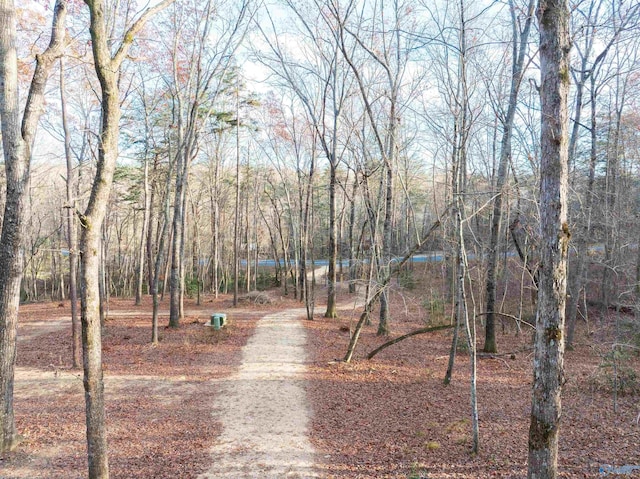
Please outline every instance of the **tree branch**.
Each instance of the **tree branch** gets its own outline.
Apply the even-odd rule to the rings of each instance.
[[[128,52],[135,37],[139,33],[150,18],[157,13],[163,10],[174,2],[176,0],[164,0],[156,5],[145,10],[141,15],[126,32],[122,42],[112,59],[114,71],[117,71]]]
[[[50,43],[43,53],[36,55],[36,65],[29,91],[21,126],[21,133],[24,141],[29,149],[33,143],[38,122],[44,109],[44,94],[46,85],[53,63],[63,55],[66,45],[66,37],[65,22],[67,10],[67,0],[57,0],[54,8]]]
[[[367,359],[371,359],[381,351],[407,338],[421,334],[443,330],[450,329],[454,327],[454,325],[442,325],[438,326],[422,328],[418,329],[406,334],[392,340],[388,341],[372,351],[367,355]]]

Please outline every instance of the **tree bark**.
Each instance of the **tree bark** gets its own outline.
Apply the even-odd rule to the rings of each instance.
[[[54,10],[50,43],[46,50],[36,57],[37,62],[21,122],[18,89],[18,68],[16,46],[16,8],[12,0],[0,0],[0,90],[0,118],[6,177],[6,198],[0,238],[0,452],[10,451],[18,444],[13,407],[13,396],[16,350],[18,312],[20,297],[20,288],[23,272],[24,255],[22,250],[27,212],[25,208],[30,177],[30,158],[38,122],[44,110],[44,91],[53,64],[62,55],[65,45],[65,21],[67,4],[65,0],[57,0]]]
[[[86,211],[80,218],[82,229],[80,245],[81,249],[81,305],[84,379],[89,479],[107,479],[109,475],[105,414],[100,315],[99,278],[102,244],[101,234],[118,154],[119,123],[121,114],[118,82],[120,67],[136,35],[152,15],[169,5],[174,0],[166,0],[146,10],[127,31],[122,42],[112,57],[109,35],[106,30],[106,24],[104,0],[85,0],[90,12],[90,29],[95,70],[100,83],[102,119],[96,173]]]
[[[570,234],[567,221],[568,145],[568,116],[567,101],[570,77],[568,57],[570,48],[569,29],[569,8],[566,0],[540,0],[537,13],[540,31],[541,112],[540,209],[541,259],[534,353],[534,373],[531,418],[529,434],[528,479],[544,479],[557,477],[557,462],[559,429],[561,413],[561,392],[564,379],[564,354],[565,344],[564,331],[566,292],[566,259]]]
[[[159,340],[158,333],[158,321],[160,301],[159,294],[159,289],[160,277],[165,255],[165,247],[169,230],[170,218],[170,209],[171,203],[170,199],[171,181],[171,175],[174,163],[170,162],[166,180],[166,189],[164,201],[164,206],[162,212],[162,225],[159,229],[159,234],[157,251],[154,263],[153,274],[151,285],[151,292],[153,305],[152,312],[152,333],[151,340],[152,344],[157,345]]]
[[[358,184],[358,173],[355,171],[350,202],[350,209],[348,233],[349,250],[350,254],[348,261],[349,284],[348,289],[350,294],[356,294],[356,266],[354,262],[356,257],[356,249],[354,241],[354,235],[356,216],[356,196]]]
[[[236,132],[235,153],[236,157],[235,198],[234,219],[233,242],[233,276],[234,280],[233,301],[233,306],[237,307],[238,303],[239,271],[239,237],[240,215],[240,140],[239,95],[239,84],[236,79]]]
[[[169,326],[176,329],[179,325],[180,317],[180,303],[182,259],[184,228],[184,206],[186,175],[188,171],[186,164],[188,160],[184,154],[183,149],[179,148],[177,154],[176,183],[173,213],[171,242],[172,240],[170,275],[170,309]]]

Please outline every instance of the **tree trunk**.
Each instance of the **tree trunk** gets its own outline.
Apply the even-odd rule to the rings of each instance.
[[[350,255],[348,261],[349,283],[349,294],[356,294],[356,281],[357,277],[356,272],[356,266],[354,262],[356,255],[356,249],[354,241],[354,233],[356,217],[356,196],[358,184],[358,175],[356,171],[352,188],[352,192],[350,206],[349,226],[348,230],[349,252]]]
[[[89,479],[105,479],[109,477],[102,364],[99,285],[99,273],[101,258],[101,234],[118,154],[118,144],[120,113],[118,82],[120,67],[136,35],[142,28],[150,16],[169,5],[172,0],[164,0],[155,6],[147,9],[127,31],[122,42],[112,58],[109,37],[106,30],[106,21],[103,0],[85,0],[90,12],[90,29],[95,69],[100,83],[102,119],[96,174],[85,214],[81,216],[82,233],[81,238],[81,303],[84,382],[85,396]]]
[[[145,239],[145,250],[147,269],[146,281],[147,283],[147,289],[150,295],[151,285],[153,281],[153,273],[152,269],[154,255],[153,250],[154,225],[156,221],[156,216],[154,204],[155,194],[155,186],[151,185],[150,191],[149,210],[149,226],[147,230],[147,235]]]
[[[81,217],[81,272],[80,276],[84,381],[86,414],[89,477],[93,479],[109,477],[101,348],[100,301],[100,267],[102,251],[101,232],[118,153],[118,142],[120,110],[116,73],[112,70],[112,61],[108,47],[105,26],[104,10],[101,0],[87,0],[91,16],[91,30],[94,59],[102,90],[102,124],[99,150],[98,167],[86,212]]]
[[[590,133],[591,139],[589,169],[589,173],[586,192],[585,191],[586,198],[583,217],[583,223],[580,234],[576,237],[576,245],[575,268],[572,279],[569,283],[569,296],[567,300],[567,309],[566,313],[567,329],[566,343],[568,348],[572,347],[577,319],[577,312],[580,293],[582,291],[586,277],[585,264],[587,261],[587,241],[590,235],[591,227],[591,213],[594,195],[595,173],[597,158],[597,133],[596,128],[597,124],[596,105],[595,76],[591,74],[591,129]],[[571,148],[569,158],[571,162]]]
[[[77,225],[75,215],[77,206],[73,191],[76,184],[76,177],[72,162],[71,141],[67,119],[64,62],[64,58],[60,58],[60,79],[61,113],[64,137],[64,144],[67,176],[66,180],[67,236],[69,255],[69,297],[71,305],[72,335],[72,360],[73,368],[79,368],[81,364],[81,327],[78,312],[77,296],[78,252]]]
[[[0,453],[11,450],[17,445],[13,401],[18,312],[24,259],[23,242],[27,213],[25,207],[30,176],[30,161],[37,125],[44,108],[44,91],[53,63],[63,54],[65,33],[66,0],[58,0],[54,8],[51,38],[48,48],[41,54],[36,56],[37,62],[21,122],[18,89],[18,68],[16,48],[16,9],[12,0],[0,0],[0,100],[0,119],[6,178],[6,189],[5,206],[0,237]]]
[[[183,238],[184,232],[183,226],[184,208],[185,186],[186,180],[185,175],[187,170],[186,165],[187,159],[182,148],[177,151],[176,186],[174,204],[174,212],[172,224],[172,232],[171,239],[172,243],[171,254],[170,279],[169,285],[170,295],[170,310],[169,327],[176,328],[179,326],[180,316],[180,298],[182,251]]]
[[[337,318],[337,307],[336,290],[337,274],[336,270],[337,262],[337,229],[336,206],[337,170],[336,157],[330,158],[329,207],[329,245],[330,253],[327,278],[328,284],[327,309],[323,317],[330,318]]]
[[[143,198],[144,202],[143,221],[143,225],[140,237],[140,245],[138,255],[138,262],[137,279],[135,299],[135,304],[140,306],[142,298],[142,291],[144,279],[145,253],[145,243],[147,236],[147,231],[149,228],[149,224],[151,204],[151,200],[149,182],[149,168],[146,147],[145,152],[143,171]]]
[[[381,260],[382,264],[381,271],[382,276],[386,278],[389,274],[391,259],[391,245],[392,235],[391,222],[393,195],[393,164],[390,159],[394,156],[390,155],[386,167],[385,211],[383,224],[382,245],[382,256]],[[389,324],[389,308],[388,289],[385,289],[380,296],[380,311],[377,335],[388,335],[390,331]],[[395,124],[395,113],[392,116]],[[395,130],[390,134],[395,136]]]
[[[240,216],[240,140],[239,100],[239,85],[236,83],[236,152],[236,167],[235,190],[234,228],[233,237],[233,277],[234,281],[233,300],[233,306],[237,308],[238,302],[239,268],[239,238]]]
[[[152,315],[152,334],[151,341],[154,345],[158,344],[159,339],[158,334],[158,320],[160,300],[159,297],[159,289],[160,277],[163,265],[165,254],[165,247],[169,230],[170,218],[170,198],[171,178],[172,164],[170,164],[166,183],[165,203],[163,210],[162,225],[159,232],[158,246],[153,271],[153,277],[151,285],[151,292],[153,304]]]
[[[566,260],[570,233],[567,224],[568,127],[567,99],[570,79],[568,56],[570,48],[569,29],[569,12],[566,0],[549,0],[540,2],[537,11],[540,31],[541,109],[540,212],[541,258],[534,352],[534,373],[531,418],[529,433],[528,479],[544,479],[557,477],[557,459],[562,385],[564,381],[564,330],[566,291]]]
[[[513,126],[517,106],[519,89],[521,84],[525,57],[528,50],[528,37],[533,17],[535,2],[530,0],[524,27],[521,33],[517,31],[518,21],[513,0],[509,1],[512,18],[513,39],[512,52],[512,69],[511,86],[506,116],[502,121],[503,132],[498,170],[496,181],[496,195],[494,199],[488,252],[486,290],[486,323],[484,352],[497,353],[497,347],[495,329],[495,311],[497,271],[497,258],[502,216],[502,197],[512,153],[511,143]]]

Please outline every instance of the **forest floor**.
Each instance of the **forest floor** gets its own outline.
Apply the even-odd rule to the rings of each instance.
[[[340,362],[359,313],[348,293],[340,291],[344,307],[338,320],[324,320],[322,305],[317,304],[315,321],[306,321],[299,302],[273,291],[271,304],[244,303],[234,310],[229,297],[205,298],[200,306],[188,300],[186,316],[177,330],[162,329],[160,345],[150,346],[150,300],[136,307],[131,300],[112,299],[103,341],[111,478],[311,477],[332,478],[525,478],[532,364],[531,334],[526,326],[519,335],[510,323],[498,337],[500,351],[510,354],[480,358],[478,366],[480,454],[470,454],[469,358],[463,347],[458,356],[452,385],[442,385],[451,339],[450,331],[419,335],[390,347],[369,361],[365,355],[386,339],[376,336],[376,324],[365,327],[352,364]],[[0,479],[69,479],[86,477],[82,373],[70,368],[71,347],[68,302],[25,305],[21,306],[15,397],[17,426],[24,439],[17,451],[0,458]],[[612,345],[620,340],[630,318],[600,318],[591,313],[589,324],[581,323],[575,350],[567,352],[559,458],[561,477],[599,477],[619,466],[640,464],[639,392],[640,362],[638,355],[611,355]],[[424,301],[424,288],[419,282],[411,290],[393,285],[393,336],[447,319],[436,300]],[[204,326],[212,312],[227,312],[230,325],[219,331]],[[265,437],[274,444],[270,451],[260,450],[260,426],[273,430]],[[614,359],[618,383],[625,387],[614,401],[611,388]],[[278,342],[290,355],[279,357]],[[244,448],[236,441],[244,435]],[[242,404],[254,396],[258,401]]]

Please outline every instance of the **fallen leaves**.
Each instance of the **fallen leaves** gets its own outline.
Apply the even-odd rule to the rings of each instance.
[[[487,360],[478,362],[478,387],[480,422],[480,454],[470,455],[471,438],[468,355],[459,354],[455,367],[453,384],[446,386],[442,384],[451,340],[449,332],[440,332],[408,339],[383,351],[369,362],[362,355],[386,341],[376,335],[376,325],[365,327],[354,361],[349,364],[331,361],[344,355],[349,339],[342,331],[349,326],[346,322],[307,321],[310,354],[313,361],[307,390],[313,406],[312,440],[323,458],[323,478],[402,478],[423,476],[432,479],[458,478],[471,479],[490,477],[515,479],[526,477],[526,468],[531,386],[531,357],[527,352],[508,359],[508,368],[503,361]],[[566,389],[563,400],[564,409],[560,443],[560,477],[573,478],[596,477],[600,464],[640,464],[640,428],[635,423],[637,412],[637,397],[618,398],[621,413],[613,414],[611,396],[589,388],[587,371],[597,367],[600,357],[586,344],[567,354],[567,375],[575,383]],[[529,335],[516,336],[514,331],[507,329],[507,333],[498,338],[504,351],[527,351]],[[396,336],[425,325],[420,321],[405,318],[393,324]],[[640,366],[636,357],[635,368]]]

